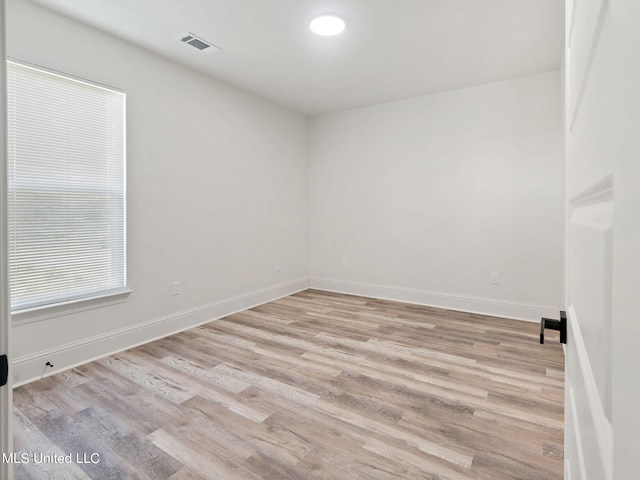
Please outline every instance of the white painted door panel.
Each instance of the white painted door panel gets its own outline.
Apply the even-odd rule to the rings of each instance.
[[[640,2],[636,0],[567,0],[565,60],[565,104],[566,166],[565,173],[567,222],[566,235],[566,289],[568,336],[566,349],[565,446],[565,480],[623,480],[640,478],[640,373],[640,349],[638,341],[640,337],[640,123],[640,28]]]
[[[569,200],[569,213],[567,233],[567,297],[568,341],[566,349],[566,406],[565,411],[566,433],[566,458],[569,471],[565,478],[578,479],[612,479],[611,373],[612,346],[611,341],[611,281],[613,212],[612,191],[612,177],[607,177]]]
[[[568,332],[565,369],[566,394],[565,399],[565,479],[570,480],[613,480],[612,372],[612,275],[614,212],[613,194],[614,190],[614,164],[589,142],[599,141],[591,130],[597,127],[597,115],[602,106],[593,96],[602,62],[597,53],[609,6],[608,0],[567,0],[567,16],[565,62],[565,73],[567,108],[565,119],[567,155],[566,176],[567,219],[566,240],[566,291]]]
[[[566,15],[569,20],[568,27],[568,48],[571,52],[568,59],[569,102],[568,120],[572,126],[577,115],[586,86],[599,37],[609,0],[570,0],[571,8],[567,8]]]

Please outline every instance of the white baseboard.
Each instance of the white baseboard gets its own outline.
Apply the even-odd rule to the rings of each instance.
[[[397,287],[352,282],[315,277],[310,277],[310,288],[314,289],[403,302],[449,309],[459,311],[535,322],[539,323],[541,317],[558,318],[560,307],[550,307],[512,303],[496,300],[482,298],[470,297]]]
[[[266,288],[148,321],[128,327],[25,356],[14,358],[12,365],[13,386],[17,387],[49,375],[63,371],[94,360],[198,326],[209,322],[274,300],[309,288],[309,278],[305,278]],[[42,367],[48,360],[55,366],[44,373]]]
[[[316,277],[304,278],[270,287],[162,317],[121,329],[13,359],[12,365],[13,385],[17,387],[39,379],[118,352],[242,311],[309,288],[335,292],[432,306],[473,313],[538,322],[542,316],[556,318],[559,308],[517,304],[487,299],[466,297],[412,289],[342,281]],[[43,372],[42,366],[49,360],[55,367]]]

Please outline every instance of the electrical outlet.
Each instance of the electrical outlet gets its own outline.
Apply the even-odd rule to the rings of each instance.
[[[340,266],[343,268],[347,268],[348,266],[348,262],[346,258],[342,258],[341,261]]]
[[[172,295],[180,295],[181,291],[181,282],[179,281],[174,281],[172,284]]]
[[[282,263],[281,261],[277,261],[275,265],[275,269],[277,272],[281,271],[282,267]]]
[[[500,274],[496,272],[493,272],[491,275],[491,284],[498,285],[500,284]]]

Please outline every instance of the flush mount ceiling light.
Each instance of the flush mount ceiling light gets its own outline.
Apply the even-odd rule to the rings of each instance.
[[[330,14],[323,14],[313,18],[310,23],[310,29],[315,33],[322,36],[332,36],[340,34],[345,28],[345,23],[343,19],[336,15]]]

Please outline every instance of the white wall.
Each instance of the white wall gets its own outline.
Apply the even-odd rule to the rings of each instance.
[[[559,76],[552,73],[317,117],[311,120],[233,87],[208,78],[127,43],[22,0],[9,0],[7,47],[11,57],[123,89],[128,93],[128,244],[130,297],[124,302],[76,312],[74,308],[14,317],[13,344],[15,383],[20,384],[42,375],[47,360],[59,370],[307,287],[310,281],[316,287],[535,320],[542,315],[555,315],[562,304],[562,161]],[[171,282],[182,281],[182,295],[171,296]],[[501,274],[501,285],[489,284],[492,271]],[[275,272],[275,262],[282,261],[282,271]],[[349,267],[339,267],[343,256]]]
[[[563,303],[563,181],[563,157],[560,77],[556,72],[315,117],[310,122],[310,285],[339,291],[404,300],[539,321],[540,314],[556,315]],[[500,274],[500,285],[490,285],[492,271]],[[348,266],[341,267],[341,259],[346,257]]]
[[[221,82],[217,82],[129,44],[21,0],[9,0],[7,6],[7,44],[8,56],[125,90],[127,94],[128,228],[128,279],[133,292],[125,303],[31,322],[39,317],[16,316],[13,337],[16,384],[41,375],[46,361],[50,361],[59,369],[178,329],[308,287],[307,214],[306,118]],[[171,282],[182,281],[182,295],[171,296]],[[282,271],[275,272],[275,261],[282,261]]]

